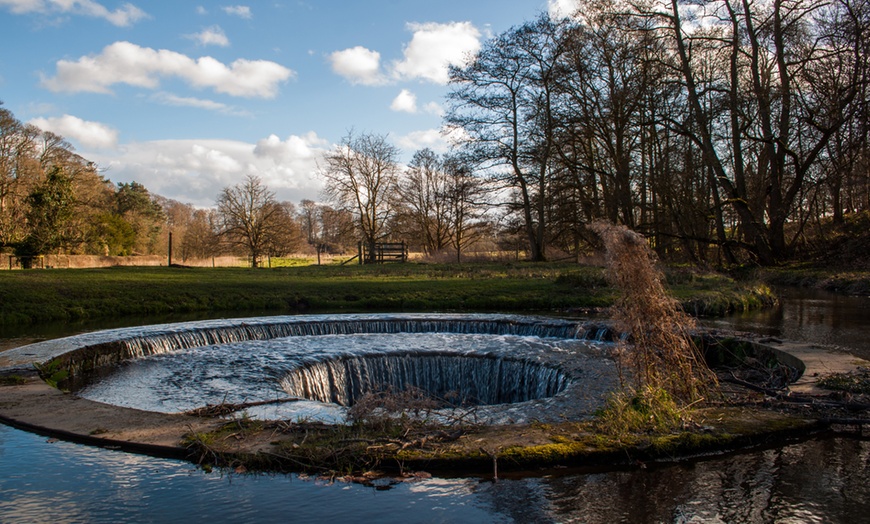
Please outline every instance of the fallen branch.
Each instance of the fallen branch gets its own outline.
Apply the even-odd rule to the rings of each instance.
[[[751,390],[763,393],[769,396],[776,397],[782,394],[782,391],[767,388],[754,384],[738,378],[732,373],[730,377],[722,377],[720,380],[731,383],[736,384]]]
[[[301,401],[300,398],[291,397],[285,398],[261,401],[237,403],[229,403],[211,404],[183,412],[186,415],[201,417],[217,417],[222,416],[252,407]]]

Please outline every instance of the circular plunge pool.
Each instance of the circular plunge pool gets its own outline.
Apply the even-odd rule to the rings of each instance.
[[[347,409],[365,394],[414,388],[441,402],[440,411],[473,408],[476,420],[486,423],[520,423],[535,420],[549,422],[586,417],[600,406],[617,381],[614,363],[609,357],[613,344],[592,341],[598,328],[561,320],[493,315],[344,315],[338,316],[282,317],[186,323],[149,328],[133,334],[123,331],[90,347],[124,347],[118,362],[87,378],[77,394],[90,400],[148,411],[174,413],[222,403],[268,403],[247,408],[247,415],[267,419],[299,419],[337,423],[346,421]]]

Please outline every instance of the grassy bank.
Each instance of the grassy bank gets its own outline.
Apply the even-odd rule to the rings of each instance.
[[[793,266],[773,269],[758,270],[758,278],[772,285],[792,286],[821,289],[836,293],[852,295],[870,295],[870,271],[854,270],[850,271],[825,269],[825,268]]]
[[[44,322],[118,318],[126,316],[205,312],[267,311],[273,313],[294,313],[386,311],[560,312],[611,305],[617,292],[606,284],[602,268],[567,264],[516,264],[461,265],[415,264],[372,266],[311,266],[265,269],[219,268],[118,267],[105,269],[0,271],[0,325],[20,325]],[[764,286],[747,286],[720,275],[674,269],[668,276],[670,288],[692,314],[716,314],[761,306],[771,296]]]

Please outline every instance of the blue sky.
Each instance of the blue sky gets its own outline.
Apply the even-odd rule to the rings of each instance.
[[[457,64],[487,38],[546,12],[564,11],[574,0],[277,0],[243,3],[222,2],[73,0],[0,0],[0,100],[18,119],[65,136],[82,156],[96,162],[112,182],[139,181],[155,193],[199,206],[211,206],[220,190],[250,174],[260,176],[281,200],[319,199],[318,157],[351,130],[388,135],[407,161],[415,150],[426,146],[442,152],[448,146],[440,131],[448,62]]]

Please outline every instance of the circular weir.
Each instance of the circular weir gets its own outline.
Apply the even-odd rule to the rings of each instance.
[[[347,410],[368,393],[414,391],[440,402],[439,408],[473,408],[477,422],[505,424],[536,420],[546,422],[587,417],[601,405],[618,380],[611,354],[613,343],[596,341],[610,332],[599,324],[584,324],[569,320],[505,315],[383,314],[267,317],[193,322],[104,331],[50,341],[4,353],[3,357],[22,367],[37,365],[40,369],[61,370],[66,382],[59,385],[88,400],[138,410],[165,413],[185,412],[220,404],[246,405],[246,414],[262,419],[307,420],[337,423],[347,420]]]
[[[518,403],[551,397],[563,391],[569,382],[569,378],[557,368],[518,358],[507,358],[490,355],[459,355],[448,353],[398,353],[376,354],[328,359],[294,369],[281,380],[282,389],[292,396],[349,407],[365,396],[371,394],[415,391],[443,406],[463,407]]]

